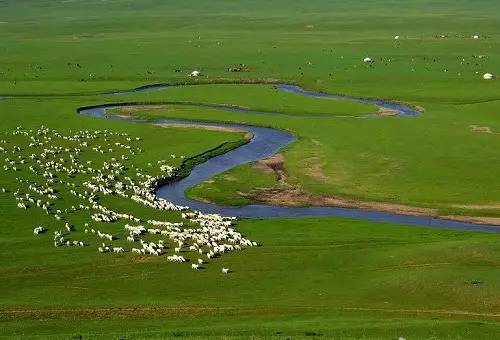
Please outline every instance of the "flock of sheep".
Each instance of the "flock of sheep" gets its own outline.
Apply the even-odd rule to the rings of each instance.
[[[254,247],[258,244],[246,238],[234,229],[235,218],[189,210],[188,207],[176,205],[155,195],[154,191],[159,182],[176,175],[177,168],[171,166],[164,160],[157,162],[157,168],[150,164],[147,170],[130,165],[129,158],[142,150],[134,145],[139,139],[130,137],[125,133],[118,133],[105,130],[90,131],[86,130],[66,135],[45,127],[34,130],[27,130],[19,127],[10,133],[15,142],[0,141],[0,152],[5,155],[3,170],[15,173],[18,186],[12,192],[18,208],[26,210],[37,207],[55,220],[49,226],[36,226],[33,230],[34,235],[41,235],[53,228],[53,243],[55,247],[83,247],[94,245],[100,253],[122,253],[129,252],[143,256],[164,256],[170,262],[190,262],[192,270],[199,270],[212,259],[229,252],[241,250],[246,247]],[[115,211],[102,203],[104,196],[113,196],[116,200],[125,199],[157,210],[177,212],[168,216],[175,216],[176,222],[142,218],[134,214]],[[79,227],[71,223],[72,219],[79,219],[88,222]],[[229,268],[222,267],[221,272],[226,274],[230,272]],[[123,229],[117,226],[123,221]],[[8,192],[7,188],[2,188],[2,192]]]
[[[495,75],[493,73],[487,72],[483,74],[482,77],[485,80],[491,80],[495,79]],[[370,57],[365,57],[363,60],[363,62],[369,64],[374,63],[374,60]],[[480,38],[480,36],[478,35],[474,35],[473,34],[472,39],[476,40]],[[395,37],[394,35],[394,40],[399,40],[401,36],[397,35]],[[443,35],[441,37],[443,38],[447,37]],[[479,56],[481,58],[485,56]],[[479,72],[476,72],[476,74],[479,74]]]

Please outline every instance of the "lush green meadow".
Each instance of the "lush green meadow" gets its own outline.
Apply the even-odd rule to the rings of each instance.
[[[440,3],[416,1],[401,7],[390,1],[357,2],[299,1],[292,5],[278,0],[263,12],[258,3],[242,1],[230,4],[224,1],[177,3],[150,0],[139,4],[131,1],[87,2],[26,1],[21,4],[3,3],[1,28],[7,33],[2,39],[0,94],[73,94],[122,89],[157,82],[183,83],[252,80],[290,81],[310,88],[331,92],[404,101],[425,108],[425,115],[411,120],[401,118],[379,121],[325,121],[324,117],[306,124],[302,121],[233,116],[226,119],[277,126],[293,130],[301,139],[284,154],[288,188],[309,194],[359,201],[378,201],[434,209],[428,213],[436,215],[498,216],[498,190],[491,184],[500,165],[494,151],[498,146],[498,82],[483,81],[480,75],[500,69],[496,1]],[[336,103],[335,110],[327,101],[301,98],[288,94],[276,94],[259,87],[215,85],[211,87],[176,89],[132,96],[141,100],[231,104],[267,111],[354,115],[372,110],[359,105]],[[257,188],[242,188],[240,184],[219,178],[215,185],[206,185],[191,194],[221,202],[247,202],[263,195]],[[243,171],[260,183],[271,181],[273,176],[248,167]],[[241,63],[246,64],[250,72],[228,73],[227,68]],[[199,69],[203,76],[194,80],[186,76],[192,69]],[[361,62],[366,55],[376,62],[370,66]],[[283,190],[279,184],[271,187],[276,192]],[[208,119],[223,119],[218,113]],[[314,174],[304,171],[314,165]],[[291,199],[290,204],[304,204]]]
[[[425,106],[426,113],[417,117],[385,117],[375,118],[369,114],[373,109],[368,106],[349,102],[307,98],[297,95],[278,92],[274,101],[270,101],[268,111],[285,113],[268,115],[217,111],[213,109],[199,109],[169,105],[165,108],[145,109],[138,112],[120,112],[151,119],[165,117],[245,123],[276,127],[293,132],[299,140],[284,150],[284,176],[279,176],[274,172],[251,164],[243,165],[191,190],[190,196],[226,204],[247,204],[253,201],[278,199],[292,190],[323,196],[346,197],[354,200],[397,203],[409,206],[429,208],[429,214],[442,215],[499,216],[500,193],[494,185],[497,175],[492,169],[500,168],[500,159],[496,155],[500,127],[495,103],[457,105],[418,103]],[[163,90],[150,95],[138,94],[132,97],[140,101],[161,96],[170,101],[181,102],[191,94],[195,102],[236,104],[229,99],[222,101],[228,93],[237,97],[249,95],[238,102],[243,103],[255,93],[277,93],[271,85],[241,85],[226,91],[231,85],[206,85]],[[205,89],[209,93],[222,88],[218,97],[212,96],[202,100],[198,93]],[[288,104],[290,95],[302,103],[294,114]],[[286,204],[309,204],[292,195]],[[242,105],[261,111],[261,102],[256,102],[255,106]],[[490,132],[477,131],[477,127],[488,127]],[[345,116],[350,110],[355,117]],[[262,195],[273,190],[274,195]]]
[[[177,167],[183,159],[168,157],[172,154],[191,157],[222,145],[235,145],[244,141],[242,134],[208,130],[162,127],[77,116],[77,107],[115,102],[153,103],[157,106],[119,113],[151,118],[165,117],[245,123],[276,127],[293,132],[298,140],[284,150],[280,174],[258,163],[240,166],[188,191],[191,196],[227,204],[245,204],[288,197],[286,204],[324,203],[323,198],[411,206],[433,215],[456,215],[493,218],[500,217],[500,193],[498,186],[500,134],[500,82],[481,80],[484,72],[500,73],[499,1],[395,1],[200,1],[121,0],[105,1],[0,0],[0,96],[18,96],[0,100],[0,138],[17,144],[17,139],[8,133],[20,125],[29,130],[45,126],[69,134],[82,130],[108,130],[140,137],[141,151],[129,163],[141,169],[164,158]],[[12,194],[25,172],[1,171],[0,186],[8,190],[0,196],[0,338],[34,338],[243,338],[431,339],[498,339],[500,307],[498,236],[494,234],[450,231],[337,218],[246,220],[237,222],[236,229],[263,246],[250,248],[209,261],[205,270],[195,271],[187,265],[169,263],[164,257],[98,253],[98,243],[84,234],[81,226],[89,217],[75,214],[76,235],[90,244],[86,247],[53,247],[52,232],[60,227],[38,209],[18,210]],[[419,117],[377,117],[372,105],[305,97],[277,91],[271,84],[239,84],[252,82],[261,83],[291,82],[312,90],[401,101],[425,109]],[[148,218],[180,220],[179,213],[159,212],[125,200],[106,196],[101,201],[113,208]],[[117,96],[95,95],[154,83],[208,84]],[[231,105],[278,114],[248,114],[205,108],[196,104]],[[42,224],[49,226],[46,234],[33,236],[33,227]],[[243,63],[249,72],[227,72],[228,68]],[[101,226],[107,232],[123,231],[122,224]],[[186,76],[195,68],[202,72],[198,79]],[[234,272],[225,276],[219,271],[224,265]],[[376,61],[369,65],[361,62],[367,55]],[[106,161],[106,156],[95,155],[94,162]],[[112,243],[127,246],[120,238]],[[75,204],[69,199],[61,204]]]
[[[130,254],[118,256],[100,254],[90,247],[81,249],[54,249],[47,238],[36,239],[29,228],[2,231],[2,249],[10,249],[21,246],[30,250],[20,253],[2,252],[3,272],[2,324],[8,336],[68,337],[79,334],[92,338],[125,337],[129,338],[181,336],[292,336],[301,337],[311,334],[342,338],[395,338],[402,336],[417,338],[492,338],[498,328],[496,319],[499,302],[498,295],[498,239],[497,235],[441,231],[330,218],[318,220],[307,219],[293,220],[245,221],[239,223],[238,229],[263,243],[263,247],[248,250],[213,261],[202,272],[194,272],[188,266],[169,264],[162,258],[138,258]],[[222,277],[217,267],[222,263],[235,271],[230,276]],[[25,212],[13,215],[14,220],[26,220]]]

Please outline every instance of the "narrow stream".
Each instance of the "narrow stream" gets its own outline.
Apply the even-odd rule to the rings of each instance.
[[[131,107],[131,104],[107,104],[98,106],[80,108],[78,112],[84,115],[103,118],[129,121],[135,123],[191,125],[214,127],[223,127],[241,130],[251,133],[253,137],[250,142],[224,154],[210,159],[203,163],[196,166],[188,176],[178,181],[163,186],[157,189],[157,195],[176,204],[190,207],[203,212],[248,218],[296,217],[333,216],[347,217],[372,221],[459,230],[471,230],[495,232],[500,232],[500,226],[485,225],[428,217],[407,215],[371,210],[352,208],[322,207],[287,207],[270,205],[256,204],[237,207],[224,206],[192,200],[185,196],[186,190],[239,165],[252,162],[272,156],[284,147],[295,141],[295,137],[290,133],[277,129],[238,124],[231,124],[212,122],[202,122],[168,119],[146,120],[129,117],[111,115],[107,113],[107,109]],[[380,108],[393,110],[404,116],[414,116],[420,113],[416,110],[403,104],[378,100],[336,95],[307,91],[296,85],[280,84],[275,87],[280,90],[305,96],[355,101],[372,104]],[[154,91],[174,87],[168,84],[157,84],[127,91],[111,93],[115,95],[120,95],[138,92]],[[280,113],[254,111],[245,109],[216,105],[203,105],[203,106],[239,112],[276,114]]]

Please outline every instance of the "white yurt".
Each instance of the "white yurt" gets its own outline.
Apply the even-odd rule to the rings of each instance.
[[[364,63],[370,63],[374,61],[370,58],[368,56],[367,58],[366,56],[363,60]]]
[[[196,70],[193,70],[190,74],[191,77],[198,77],[200,75],[200,71]]]
[[[491,73],[486,73],[483,75],[483,79],[487,80],[491,80],[494,79],[494,75]]]

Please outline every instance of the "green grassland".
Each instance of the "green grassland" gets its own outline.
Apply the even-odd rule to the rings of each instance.
[[[496,179],[496,172],[491,170],[500,167],[499,159],[496,155],[499,127],[495,104],[487,103],[463,105],[426,104],[426,113],[417,117],[348,118],[336,116],[336,111],[345,109],[340,106],[329,115],[315,115],[316,106],[308,106],[309,114],[261,115],[179,107],[172,105],[165,109],[144,110],[133,115],[151,119],[164,117],[244,123],[271,126],[291,131],[298,137],[298,141],[284,150],[286,178],[286,187],[296,187],[320,195],[335,195],[363,200],[391,202],[420,207],[439,208],[439,214],[457,214],[483,216],[499,216],[498,207],[486,209],[500,201],[500,194],[492,184]],[[190,196],[226,204],[247,204],[251,201],[238,193],[251,194],[258,198],[260,188],[284,188],[274,173],[257,169],[251,164],[243,165],[189,191]],[[474,131],[474,126],[488,127],[493,133]],[[165,89],[165,97],[176,102],[177,96]],[[481,209],[459,208],[466,205],[486,207]],[[347,109],[352,103],[339,101]],[[336,105],[337,101],[322,99]],[[243,85],[247,88],[260,85]],[[186,93],[190,88],[182,88]],[[282,107],[277,105],[278,113]]]
[[[4,292],[2,322],[9,335],[17,335],[22,338],[36,333],[39,337],[81,335],[92,337],[127,336],[132,338],[172,336],[177,333],[196,336],[220,336],[224,334],[238,336],[300,336],[312,333],[328,336],[381,338],[401,336],[451,338],[461,337],[490,338],[499,325],[487,315],[498,309],[498,271],[492,269],[498,266],[498,237],[485,234],[438,231],[330,218],[319,220],[274,220],[258,222],[246,221],[239,223],[238,229],[263,243],[264,247],[248,250],[213,261],[217,263],[200,272],[194,272],[186,266],[170,265],[163,260],[137,258],[128,254],[121,256],[104,256],[89,248],[53,251],[50,240],[38,239],[31,235],[31,229],[3,231],[3,250],[21,246],[30,250],[20,254],[2,253],[4,260],[2,286]],[[222,277],[216,268],[221,261],[235,271],[230,277]],[[22,211],[12,217],[18,220],[27,219]],[[34,323],[33,319],[45,320]]]
[[[498,191],[500,82],[481,80],[484,71],[500,74],[498,1],[390,1],[188,1],[130,0],[96,1],[0,1],[0,96],[17,95],[21,98],[0,100],[0,138],[16,144],[17,139],[7,134],[19,125],[34,130],[43,125],[70,134],[82,129],[124,132],[140,138],[141,151],[129,163],[143,169],[172,154],[189,158],[221,145],[236,145],[245,141],[241,134],[193,129],[161,127],[77,116],[76,107],[114,102],[161,103],[165,106],[124,113],[149,118],[165,117],[236,122],[276,127],[293,132],[298,141],[283,150],[286,185],[317,195],[327,195],[437,209],[440,215],[454,214],[495,217],[500,215]],[[205,270],[193,271],[186,265],[167,263],[166,258],[97,253],[97,243],[88,237],[89,247],[55,248],[52,243],[53,221],[36,209],[18,210],[12,194],[25,172],[4,172],[0,177],[0,186],[9,189],[0,195],[0,338],[108,339],[157,338],[257,338],[418,339],[498,339],[500,299],[498,235],[449,231],[335,218],[240,220],[235,229],[263,245],[212,260]],[[190,195],[227,204],[246,204],[256,198],[239,193],[258,193],[259,188],[283,188],[275,174],[246,164],[190,190]],[[375,110],[371,105],[304,97],[276,91],[271,84],[244,84],[240,82],[296,82],[307,89],[400,101],[426,109],[419,117],[371,117]],[[131,212],[144,218],[179,220],[179,214],[159,212],[116,197],[105,197],[101,201],[114,209]],[[92,94],[128,89],[152,83],[207,84],[120,96],[96,96]],[[195,104],[221,104],[279,113],[256,115],[203,108]],[[33,226],[47,223],[50,232],[34,237]],[[248,65],[249,72],[228,72],[227,68],[242,63]],[[121,223],[101,226],[106,232],[124,231]],[[74,225],[85,223],[89,217],[75,213]],[[195,79],[186,76],[194,68],[203,74]],[[223,277],[220,267],[229,266],[234,272]],[[361,62],[367,55],[376,61],[370,66]],[[182,158],[168,159],[178,167]],[[106,157],[95,155],[94,162],[102,162]],[[74,235],[86,237],[79,226]],[[68,206],[75,203],[69,198],[61,203]],[[115,245],[127,244],[119,238]]]

